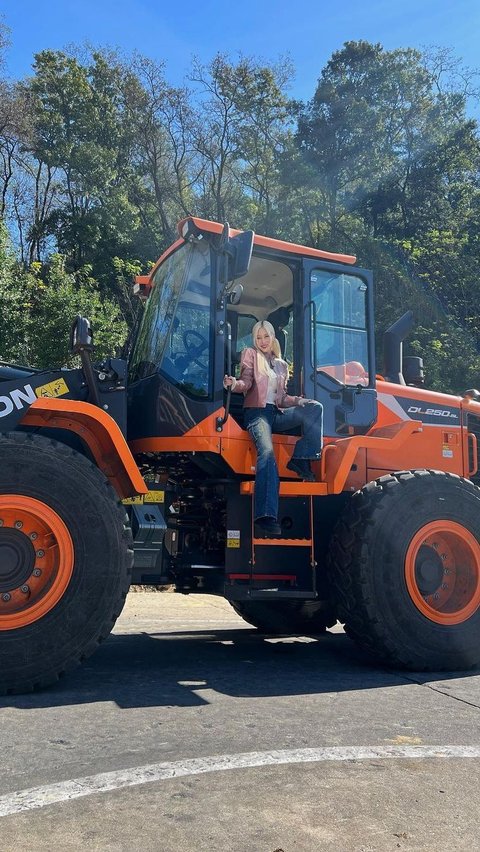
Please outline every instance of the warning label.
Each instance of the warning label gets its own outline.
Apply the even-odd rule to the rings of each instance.
[[[240,548],[240,530],[227,530],[227,548]]]
[[[37,387],[35,391],[37,398],[55,398],[66,394],[70,391],[63,377],[44,385]]]

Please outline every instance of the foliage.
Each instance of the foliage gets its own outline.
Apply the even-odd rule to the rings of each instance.
[[[270,65],[254,57],[217,55],[208,63],[194,61],[185,86],[171,86],[163,64],[136,53],[127,58],[110,49],[44,50],[35,57],[33,76],[13,84],[0,78],[0,357],[46,365],[66,362],[69,324],[78,311],[88,314],[96,326],[99,351],[111,351],[134,323],[138,308],[131,299],[130,280],[135,273],[145,272],[175,237],[176,219],[193,214],[321,248],[356,254],[361,265],[373,269],[376,284],[377,356],[381,367],[381,331],[411,306],[418,322],[405,351],[424,355],[430,387],[455,390],[478,383],[478,310],[480,285],[476,271],[480,258],[480,147],[477,123],[466,116],[466,98],[475,97],[476,73],[462,67],[447,50],[384,49],[382,45],[350,40],[332,55],[321,72],[313,96],[307,103],[292,102],[287,92],[294,71],[286,58]],[[0,65],[7,42],[6,30],[0,26]],[[8,243],[7,225],[15,248]]]
[[[112,353],[126,339],[127,327],[113,301],[101,298],[96,282],[90,277],[91,270],[86,266],[75,276],[65,271],[64,258],[58,254],[53,254],[47,266],[34,261],[29,269],[22,269],[9,254],[6,263],[2,262],[2,273],[0,277],[0,300],[2,307],[0,318],[0,359],[40,367],[49,367],[70,364],[69,339],[71,325],[77,313],[88,316],[92,323],[97,357]],[[2,250],[2,261],[6,256]]]

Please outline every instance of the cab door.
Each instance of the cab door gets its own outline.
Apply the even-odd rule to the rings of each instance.
[[[334,263],[303,259],[303,336],[304,394],[321,402],[324,407],[324,434],[335,438],[367,433],[377,419],[377,397],[375,385],[375,365],[372,273],[366,270]]]

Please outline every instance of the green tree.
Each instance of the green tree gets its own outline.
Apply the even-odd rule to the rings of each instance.
[[[269,67],[254,59],[242,57],[235,64],[224,54],[218,53],[208,65],[195,62],[189,79],[200,89],[201,99],[197,107],[192,133],[199,160],[198,196],[197,205],[201,214],[221,221],[234,219],[268,232],[272,226],[275,201],[279,183],[279,157],[288,139],[288,120],[291,113],[291,105],[286,95],[286,88],[292,75],[292,69],[288,61]]]
[[[96,354],[99,358],[113,353],[126,339],[127,327],[117,306],[110,300],[101,297],[97,284],[91,277],[89,268],[84,268],[76,275],[66,272],[64,257],[55,253],[46,265],[35,262],[27,269],[17,263],[8,248],[8,242],[4,237],[0,251],[1,270],[0,275],[0,356],[2,360],[32,365],[36,367],[55,367],[73,364],[69,349],[70,326],[78,312],[90,318],[94,332]]]

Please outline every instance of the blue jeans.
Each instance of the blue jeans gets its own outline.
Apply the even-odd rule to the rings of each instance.
[[[323,441],[323,407],[321,403],[312,401],[303,406],[297,406],[280,411],[275,405],[268,405],[264,408],[244,408],[244,424],[254,441],[257,452],[254,507],[254,518],[267,517],[278,518],[278,503],[279,481],[278,471],[273,449],[272,433],[279,433],[292,430],[298,426],[302,426],[302,436],[296,443],[292,459],[319,459]]]

